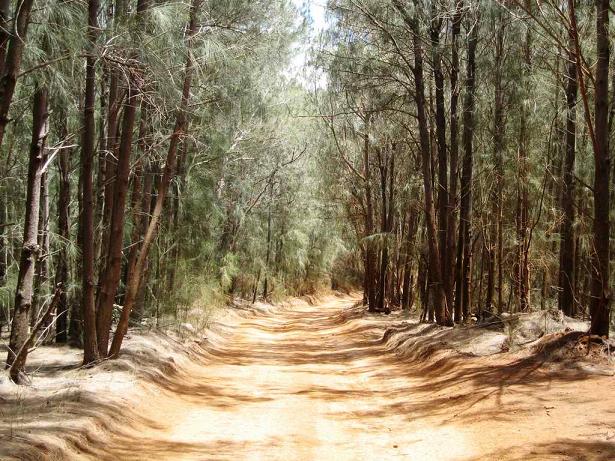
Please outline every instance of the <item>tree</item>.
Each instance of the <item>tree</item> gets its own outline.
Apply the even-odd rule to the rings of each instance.
[[[568,33],[568,51],[565,84],[566,108],[565,155],[563,163],[562,178],[561,208],[564,214],[560,232],[560,258],[559,281],[560,291],[558,299],[560,308],[565,315],[572,316],[575,310],[574,306],[576,297],[575,288],[575,235],[573,226],[575,219],[575,183],[574,172],[576,148],[576,110],[578,86],[577,81],[577,59],[574,50],[574,31],[569,26]]]
[[[593,237],[591,253],[592,269],[591,300],[590,308],[591,316],[591,333],[602,336],[609,337],[610,309],[610,284],[609,275],[610,247],[609,243],[610,229],[609,215],[610,209],[610,163],[608,117],[609,106],[608,102],[609,44],[609,0],[597,0],[596,5],[596,46],[597,58],[595,75],[594,116],[594,204]]]
[[[48,133],[47,91],[45,87],[39,87],[35,93],[33,101],[33,107],[32,140],[30,148],[25,220],[18,279],[8,353],[6,364],[11,370],[11,379],[20,384],[23,380],[22,375],[27,357],[27,351],[17,354],[28,341],[30,317],[34,293],[34,280],[36,263],[39,251],[38,238],[38,233],[40,206],[41,182],[44,171],[44,155],[45,143]]]
[[[93,162],[95,151],[95,115],[96,93],[96,57],[94,53],[98,32],[98,18],[99,4],[98,0],[88,0],[88,47],[86,51],[86,76],[83,112],[83,122],[81,156],[81,199],[80,238],[82,258],[82,275],[81,300],[83,324],[84,348],[84,364],[88,365],[94,363],[100,359],[97,339],[95,301],[95,265],[94,242],[94,215]]]

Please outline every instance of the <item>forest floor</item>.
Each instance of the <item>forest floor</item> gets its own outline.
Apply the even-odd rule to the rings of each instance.
[[[313,304],[298,301],[277,307],[261,305],[255,309],[234,309],[214,324],[199,341],[183,342],[161,335],[133,335],[122,358],[90,370],[78,369],[79,354],[66,348],[41,348],[34,353],[30,366],[38,369],[29,388],[17,387],[4,381],[0,386],[0,459],[200,460],[500,460],[615,460],[615,400],[613,366],[606,358],[574,356],[579,347],[562,342],[563,334],[548,335],[520,348],[506,342],[514,334],[475,328],[447,329],[421,324],[398,313],[387,316],[366,314],[353,297],[330,295]]]

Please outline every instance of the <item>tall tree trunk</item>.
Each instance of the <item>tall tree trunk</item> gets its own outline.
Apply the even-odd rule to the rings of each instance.
[[[441,273],[441,281],[447,304],[451,305],[451,295],[449,291],[449,269],[450,264],[447,252],[449,244],[447,234],[448,230],[449,212],[448,167],[448,161],[446,139],[446,118],[444,98],[444,78],[442,70],[442,62],[440,49],[440,36],[442,25],[442,19],[438,17],[436,2],[432,2],[432,13],[430,34],[432,51],[432,60],[435,88],[435,115],[436,141],[438,163],[437,196],[439,250]]]
[[[128,278],[134,274],[139,253],[140,244],[141,240],[145,234],[149,225],[149,218],[152,208],[152,191],[154,180],[154,172],[151,160],[146,160],[144,169],[143,188],[138,224],[138,238],[132,240],[133,244],[129,257],[125,286],[128,286]],[[135,306],[131,313],[131,319],[139,321],[142,319],[144,312],[145,289],[146,283],[142,283],[136,298]],[[149,274],[147,262],[142,275],[143,281],[147,281]],[[124,298],[122,304],[125,304],[125,299],[126,293],[124,293]]]
[[[43,172],[43,154],[45,142],[48,132],[47,89],[43,87],[38,87],[34,95],[33,102],[33,119],[32,140],[30,149],[23,245],[21,252],[20,264],[15,299],[13,319],[6,365],[11,368],[11,379],[19,384],[27,357],[27,351],[19,355],[19,363],[15,362],[17,351],[21,350],[29,337],[29,319],[33,300],[35,268],[39,251],[38,238],[38,232],[40,205],[41,179]]]
[[[50,250],[49,227],[50,212],[49,193],[49,176],[46,169],[41,176],[40,206],[39,215],[39,223],[38,227],[39,235],[39,254],[37,259],[35,275],[35,287],[32,312],[31,325],[36,324],[42,312],[43,302],[46,295],[46,288],[49,274],[48,265],[48,261]],[[49,158],[45,144],[42,149],[43,153],[42,163],[46,164]],[[50,325],[43,325],[44,329]]]
[[[386,286],[389,251],[388,244],[388,215],[387,192],[387,178],[388,176],[387,159],[380,158],[381,200],[382,198],[381,219],[381,231],[383,238],[381,255],[380,260],[380,267],[378,281],[378,287],[377,310],[381,312],[385,311],[386,295]]]
[[[60,247],[58,251],[56,271],[56,286],[60,285],[64,287],[68,287],[69,270],[69,257],[67,244],[70,240],[70,164],[71,149],[63,149],[59,152],[58,165],[59,185],[57,210],[58,214],[58,234],[61,240]],[[57,307],[56,334],[56,343],[66,343],[68,339],[67,334],[69,302],[66,288],[61,292]],[[66,139],[68,132],[66,125],[66,120],[60,112],[61,123],[60,138]]]
[[[494,117],[493,121],[494,139],[494,168],[495,184],[491,189],[492,217],[495,217],[495,226],[493,222],[489,227],[489,240],[487,244],[488,255],[487,266],[488,277],[486,290],[485,311],[492,311],[494,304],[493,299],[496,281],[496,258],[497,262],[498,299],[497,304],[498,313],[502,310],[502,289],[503,229],[503,197],[504,175],[503,170],[504,136],[505,128],[504,123],[504,94],[502,78],[504,55],[504,24],[501,7],[496,6],[497,10],[494,26],[495,32],[494,99]]]
[[[415,83],[415,100],[417,108],[417,114],[419,129],[419,141],[420,145],[425,205],[425,211],[429,260],[429,279],[432,289],[432,300],[437,323],[441,325],[450,325],[451,319],[446,300],[443,284],[439,246],[435,215],[435,210],[433,194],[433,186],[430,169],[431,157],[428,122],[426,112],[425,88],[423,70],[423,52],[418,20],[415,16],[410,16],[399,0],[392,0],[394,6],[400,12],[412,35],[412,44],[414,52],[414,64],[413,71]]]
[[[121,88],[121,93],[126,95],[123,111],[120,142],[118,147],[117,164],[114,169],[115,176],[113,182],[113,198],[110,207],[109,235],[104,270],[100,278],[100,289],[97,304],[97,339],[99,351],[101,358],[107,356],[114,304],[121,278],[123,247],[124,240],[123,235],[126,211],[126,200],[128,195],[133,137],[137,111],[141,98],[138,80],[143,77],[132,72],[127,77],[126,88]],[[117,0],[116,21],[123,21],[126,14],[126,0]],[[137,24],[143,27],[143,15],[149,3],[140,2],[136,11]]]
[[[133,135],[139,96],[139,91],[133,79],[129,78],[128,87],[128,96],[123,112],[122,131],[115,180],[113,206],[110,224],[110,236],[105,269],[100,279],[100,289],[97,308],[97,339],[100,357],[107,355],[114,303],[121,277],[124,221],[125,221],[125,205],[128,192]]]
[[[522,99],[519,111],[520,119],[518,149],[517,203],[516,226],[516,235],[517,239],[516,250],[515,273],[514,278],[518,312],[526,312],[530,304],[529,296],[529,264],[526,256],[529,249],[529,196],[528,183],[529,179],[528,162],[529,153],[528,138],[530,134],[528,130],[529,116],[525,101],[531,94],[529,78],[531,69],[531,32],[528,26],[522,48],[523,58],[521,76],[521,89]],[[528,10],[532,6],[528,4]]]
[[[127,331],[129,318],[138,293],[150,246],[154,240],[170,183],[174,175],[177,156],[178,143],[185,134],[188,122],[187,117],[187,112],[193,73],[194,73],[192,56],[189,51],[187,58],[180,106],[178,110],[174,130],[171,136],[166,162],[158,193],[154,210],[141,246],[140,253],[135,266],[134,273],[130,276],[120,320],[114,336],[110,352],[110,357],[116,357],[119,353],[123,339]],[[187,30],[187,45],[190,50],[192,40],[198,29],[197,19],[202,0],[192,0],[189,24]]]
[[[570,316],[574,315],[574,304],[576,296],[575,283],[575,234],[574,230],[575,210],[575,184],[574,171],[576,147],[576,110],[578,86],[577,79],[577,59],[574,50],[574,31],[569,30],[569,37],[570,49],[568,55],[568,62],[566,74],[566,123],[565,146],[562,176],[561,209],[563,213],[563,217],[560,229],[560,252],[559,285],[560,289],[558,297],[559,308],[566,315]]]
[[[103,236],[102,230],[104,223],[106,179],[107,179],[106,170],[107,154],[107,132],[106,117],[102,115],[108,113],[107,107],[109,78],[108,73],[108,66],[102,65],[102,75],[100,79],[100,93],[99,97],[100,105],[100,114],[98,122],[99,127],[98,140],[98,167],[96,181],[95,212],[95,222],[97,236]],[[94,254],[99,262],[103,259],[100,256],[103,249],[103,238],[96,238]]]
[[[373,243],[370,239],[374,232],[374,218],[373,201],[371,185],[371,172],[369,159],[370,157],[370,146],[369,135],[371,123],[371,114],[367,112],[364,117],[363,152],[363,174],[365,182],[366,222],[365,220],[365,244],[366,252],[365,271],[368,305],[369,312],[375,312],[377,303],[376,298],[375,273],[376,257]]]
[[[99,7],[99,0],[88,0],[88,45],[86,59],[86,74],[81,152],[81,198],[82,207],[80,224],[82,265],[82,282],[81,299],[84,342],[84,364],[89,365],[99,360],[100,356],[98,348],[96,332],[95,292],[95,270],[93,206],[94,199],[93,176],[93,160],[95,153],[95,115],[96,93],[96,58],[94,54],[98,33],[98,23],[97,18]]]
[[[99,224],[100,230],[99,255],[101,274],[108,264],[109,248],[114,236],[111,231],[111,224],[114,207],[116,174],[117,167],[116,160],[118,158],[120,121],[120,111],[123,105],[125,90],[120,84],[124,72],[115,65],[110,65],[107,70],[109,77],[109,83],[107,109],[107,134],[104,144],[106,148],[104,155],[104,164],[101,164],[100,173],[104,172],[103,191],[99,191],[104,199],[102,210],[102,220]],[[112,32],[118,35],[121,24],[127,17],[127,0],[115,0],[114,4],[110,2],[107,20],[113,23]]]
[[[266,248],[265,275],[263,289],[263,298],[266,303],[269,294],[268,290],[269,286],[269,277],[271,254],[272,230],[272,218],[273,184],[273,178],[271,178],[271,182],[269,186],[270,190],[270,194],[268,210],[267,217],[267,227]]]
[[[181,196],[185,180],[185,162],[187,161],[188,149],[188,143],[184,139],[177,163],[176,180],[174,181],[173,196],[173,212],[169,224],[169,234],[173,243],[169,258],[171,262],[169,265],[167,273],[167,292],[172,293],[175,289],[177,271],[182,253],[182,243],[180,239],[179,229],[180,225]],[[281,250],[275,254],[281,256]]]
[[[456,0],[452,23],[451,63],[450,80],[451,85],[450,108],[450,159],[449,190],[447,244],[447,252],[451,268],[447,271],[448,279],[447,285],[449,292],[449,307],[454,301],[456,310],[457,302],[453,296],[455,288],[456,272],[453,266],[453,259],[456,253],[456,244],[455,235],[457,224],[457,212],[458,196],[457,192],[458,180],[459,146],[459,127],[458,104],[460,91],[459,78],[459,37],[461,28],[463,5],[463,0]],[[454,320],[458,323],[461,319],[455,310]]]
[[[7,212],[4,188],[0,185],[0,287],[4,287],[6,285],[7,265],[7,240],[6,236]],[[9,320],[8,310],[8,306],[5,307],[4,303],[0,303],[0,334],[4,325]]]
[[[463,107],[463,148],[464,152],[461,183],[461,204],[458,248],[457,248],[455,314],[455,320],[460,321],[468,318],[471,302],[470,282],[471,278],[472,256],[472,196],[473,162],[474,113],[475,109],[476,62],[475,58],[477,41],[477,24],[472,24],[468,40],[468,57],[465,93]]]
[[[610,166],[608,119],[608,81],[609,59],[609,0],[596,0],[596,35],[597,57],[595,76],[595,95],[594,99],[595,125],[594,169],[594,217],[592,230],[593,236],[591,253],[592,271],[591,296],[590,310],[591,316],[591,334],[609,337],[610,309],[609,249],[610,224],[609,220],[610,200],[609,182]]]
[[[124,287],[127,283],[127,278],[130,268],[134,266],[138,252],[138,246],[144,230],[142,225],[143,215],[150,210],[143,210],[144,184],[144,163],[148,162],[147,157],[149,153],[149,109],[146,101],[142,98],[141,105],[138,141],[138,159],[134,167],[134,173],[132,179],[132,188],[130,204],[132,219],[131,235],[130,240],[131,244],[127,259],[123,273],[124,279]],[[123,296],[120,304],[123,304]]]
[[[408,229],[405,238],[405,247],[404,270],[403,288],[402,295],[402,309],[409,310],[411,306],[414,297],[411,293],[412,289],[412,262],[415,257],[415,241],[418,228],[418,212],[413,205],[408,214],[408,221],[407,225]]]

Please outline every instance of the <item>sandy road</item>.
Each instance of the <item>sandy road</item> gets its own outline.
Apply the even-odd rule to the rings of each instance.
[[[391,318],[349,319],[344,317],[353,299],[329,297],[320,306],[296,305],[276,313],[246,318],[227,329],[226,340],[209,346],[201,361],[167,382],[144,387],[142,401],[131,410],[143,419],[130,430],[115,432],[103,446],[88,448],[87,459],[317,460],[377,460],[400,459],[421,460],[520,459],[615,459],[615,447],[608,437],[615,424],[613,401],[599,403],[588,394],[579,400],[578,393],[613,384],[612,377],[594,381],[550,378],[532,369],[520,370],[519,379],[507,372],[506,364],[466,362],[469,368],[433,365],[437,368],[419,370],[385,349],[381,341],[384,326]],[[492,372],[503,366],[498,375]]]

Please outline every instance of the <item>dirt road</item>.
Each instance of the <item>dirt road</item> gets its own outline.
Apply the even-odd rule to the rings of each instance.
[[[381,341],[385,327],[392,322],[391,317],[355,318],[349,310],[353,299],[330,297],[316,307],[304,304],[284,308],[271,315],[248,316],[231,325],[223,326],[225,340],[212,340],[197,362],[178,374],[143,386],[142,399],[131,407],[114,410],[132,424],[107,429],[97,438],[90,438],[81,445],[80,455],[87,459],[252,460],[371,460],[572,459],[615,460],[615,412],[612,377],[581,378],[577,373],[563,373],[511,359],[477,358],[442,355],[423,362],[398,356]]]

